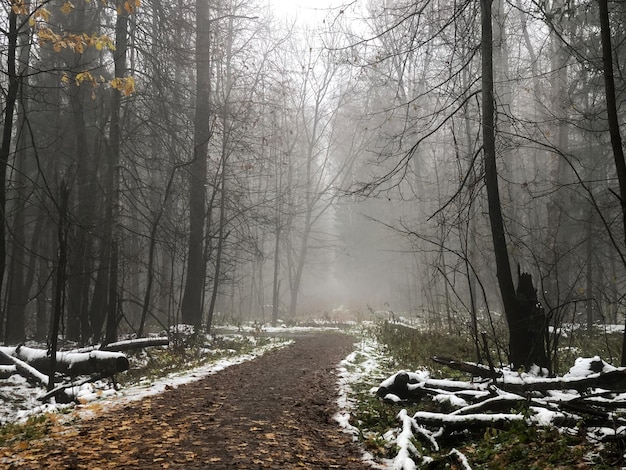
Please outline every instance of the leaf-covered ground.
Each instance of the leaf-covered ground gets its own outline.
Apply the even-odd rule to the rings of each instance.
[[[349,436],[341,432],[333,418],[336,408],[336,364],[352,350],[353,338],[344,335],[324,333],[299,336],[293,344],[283,349],[272,351],[257,359],[237,365],[192,383],[172,388],[159,395],[96,414],[93,418],[72,423],[49,418],[39,426],[40,432],[17,439],[0,448],[0,465],[4,468],[39,469],[94,469],[102,468],[149,469],[167,468],[194,469],[206,468],[271,469],[299,468],[322,469],[336,468],[357,470],[371,467],[362,462],[360,452]]]

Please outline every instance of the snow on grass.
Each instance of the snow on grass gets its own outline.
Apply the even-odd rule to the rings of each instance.
[[[364,338],[355,345],[355,350],[340,362],[338,369],[338,397],[337,402],[339,410],[333,417],[345,431],[353,435],[354,441],[358,440],[359,430],[350,423],[351,413],[355,406],[355,400],[352,396],[354,391],[352,387],[356,384],[369,383],[372,387],[372,394],[375,389],[376,379],[382,368],[381,363],[384,357],[377,342],[370,338]],[[374,468],[383,469],[392,469],[388,462],[381,464],[374,461],[374,457],[369,453],[363,450],[363,460]]]
[[[504,368],[501,377],[494,381],[471,381],[434,379],[426,369],[411,372],[401,371],[379,381],[379,387],[392,387],[398,374],[404,374],[403,381],[407,392],[424,390],[431,402],[444,404],[443,408],[454,411],[437,413],[422,411],[410,413],[404,408],[397,415],[398,425],[383,434],[363,428],[351,418],[351,411],[355,414],[358,407],[354,397],[373,385],[372,380],[389,369],[390,357],[384,353],[385,349],[374,340],[371,334],[356,345],[355,351],[343,360],[339,367],[340,411],[335,418],[345,430],[363,441],[363,445],[375,449],[378,468],[398,470],[414,469],[428,464],[432,460],[415,442],[427,443],[440,460],[446,458],[455,463],[456,468],[469,469],[470,465],[465,455],[455,448],[442,455],[437,440],[451,429],[457,432],[476,423],[498,426],[502,423],[520,422],[533,426],[557,428],[561,433],[574,434],[580,430],[574,427],[568,428],[566,423],[576,422],[573,414],[560,409],[560,404],[577,399],[582,395],[573,388],[582,380],[593,379],[601,374],[621,372],[622,368],[616,368],[597,357],[579,358],[568,372],[559,378],[546,377],[546,372],[538,369],[525,373]],[[592,443],[626,435],[626,427],[617,422],[614,428],[586,427],[588,441]],[[583,394],[589,404],[609,401],[626,402],[626,393],[608,393],[598,389],[596,394]],[[402,402],[404,395],[392,389],[382,399],[397,405]],[[531,387],[538,383],[543,392],[530,397],[516,392]],[[380,456],[392,449],[396,449],[393,457],[386,459]],[[383,391],[374,386],[370,391],[372,397],[378,392]],[[365,459],[372,463],[375,457],[365,452]],[[513,411],[517,402],[523,412]],[[547,390],[553,383],[556,390]],[[571,381],[572,389],[566,387]],[[500,383],[504,389],[497,388]]]

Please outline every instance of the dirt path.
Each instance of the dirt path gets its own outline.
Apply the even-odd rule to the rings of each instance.
[[[352,337],[335,334],[313,334],[300,337],[289,347],[272,351],[255,360],[234,366],[198,381],[105,413],[94,419],[83,421],[62,434],[56,431],[51,438],[0,449],[0,468],[41,469],[186,469],[329,469],[334,468],[356,470],[372,468],[360,461],[360,454],[348,435],[343,434],[332,417],[336,409],[336,382],[335,367],[352,349]]]

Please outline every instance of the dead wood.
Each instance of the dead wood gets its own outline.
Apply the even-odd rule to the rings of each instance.
[[[129,366],[128,358],[124,354],[104,351],[92,351],[84,353],[58,352],[56,356],[56,372],[70,376],[101,374],[105,376],[111,376],[117,373],[128,370]],[[14,356],[27,363],[41,372],[46,373],[49,371],[50,363],[50,357],[47,351],[42,349],[37,349],[20,346],[15,349]]]
[[[18,373],[29,380],[33,381],[37,384],[42,386],[47,387],[48,381],[48,377],[32,366],[20,359],[9,355],[4,351],[0,349],[0,358],[4,361],[12,363],[15,367]]]
[[[449,358],[438,356],[430,357],[434,362],[445,365],[453,369],[468,373],[474,376],[489,378],[500,378],[503,374],[499,369],[491,369],[481,364],[475,364],[456,360]]]
[[[451,431],[463,429],[480,429],[488,427],[506,429],[514,422],[526,419],[521,414],[513,413],[490,414],[478,413],[463,415],[456,415],[445,413],[441,413],[425,412],[423,411],[415,413],[414,418],[420,425],[431,427],[442,427],[447,431]]]
[[[119,352],[150,347],[165,346],[169,346],[169,338],[160,337],[158,338],[140,338],[129,340],[120,341],[100,347],[100,350],[105,351]]]
[[[17,369],[15,365],[0,365],[0,379],[6,379],[17,373]]]
[[[496,369],[492,370],[487,366],[456,360],[449,358],[435,356],[431,358],[434,362],[446,365],[450,368],[488,379],[493,379],[498,388],[506,391],[523,395],[533,392],[547,392],[551,390],[575,390],[581,392],[591,389],[620,390],[626,389],[626,370],[620,369],[602,373],[598,372],[589,376],[568,378],[560,377],[535,377],[530,380],[508,381],[502,370]]]
[[[71,397],[75,395],[72,393],[68,393],[67,389],[71,388],[78,387],[86,383],[94,382],[105,377],[101,374],[97,374],[97,375],[85,378],[81,380],[74,382],[62,384],[49,391],[45,394],[37,398],[40,401],[44,402],[48,400],[53,397],[58,397],[60,396]]]

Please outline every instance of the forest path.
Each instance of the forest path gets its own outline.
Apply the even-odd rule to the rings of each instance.
[[[18,445],[11,449],[0,449],[0,467],[27,469],[226,469],[371,469],[361,458],[360,452],[349,436],[342,431],[332,417],[336,410],[336,365],[352,351],[354,339],[346,335],[330,333],[313,333],[294,338],[295,342],[287,347],[271,351],[254,360],[230,367],[218,373],[140,401],[113,408],[91,419],[81,421],[62,431],[56,430],[46,439],[30,441],[28,446]]]

